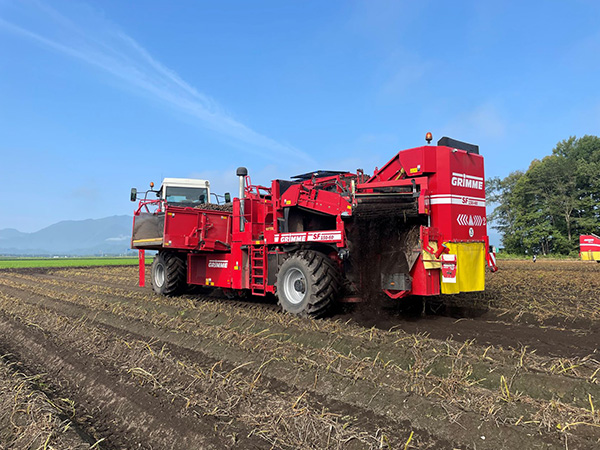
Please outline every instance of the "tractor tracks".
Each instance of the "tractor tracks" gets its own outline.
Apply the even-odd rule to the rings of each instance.
[[[478,345],[469,340],[437,341],[419,334],[386,331],[336,320],[305,320],[274,312],[275,307],[203,296],[163,299],[141,289],[129,290],[97,279],[85,280],[85,270],[80,277],[40,277],[25,273],[0,273],[0,351],[11,354],[24,373],[44,374],[45,393],[52,399],[70,398],[76,411],[71,420],[104,448],[384,448],[402,448],[409,441],[418,448],[564,448],[566,440],[571,448],[595,448],[599,438],[594,427],[567,434],[557,433],[557,424],[585,423],[595,420],[586,409],[589,395],[600,399],[595,359],[559,360],[540,356],[522,347],[520,352]],[[558,398],[559,410],[546,409]]]
[[[527,348],[541,355],[556,357],[583,357],[596,354],[600,351],[600,324],[586,321],[549,321],[545,323],[530,319],[526,321],[506,311],[466,307],[443,307],[434,313],[420,314],[420,300],[406,301],[402,304],[385,299],[378,299],[375,303],[351,305],[341,305],[327,321],[337,321],[353,323],[366,328],[374,327],[381,330],[400,329],[408,333],[425,334],[434,339],[462,341],[474,339],[479,345],[486,346],[492,345],[515,349]],[[61,270],[54,270],[52,274],[45,273],[28,275],[23,271],[24,278],[17,272],[14,276],[25,284],[36,285],[41,280],[61,287],[62,291],[76,293],[87,292],[106,297],[108,301],[146,303],[150,300],[156,302],[156,298],[151,289],[92,279],[74,279],[59,275]],[[281,311],[274,297],[251,297],[242,300],[226,298],[219,290],[197,287],[195,292],[166,302],[181,305],[182,301],[211,303],[235,310]],[[4,275],[0,273],[0,281]]]

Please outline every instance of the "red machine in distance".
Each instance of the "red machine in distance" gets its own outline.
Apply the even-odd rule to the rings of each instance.
[[[596,261],[600,264],[600,236],[593,234],[588,235],[580,235],[580,256],[583,261]]]
[[[362,173],[319,171],[299,175],[289,180],[273,180],[270,187],[253,185],[245,168],[238,168],[240,187],[239,197],[224,205],[205,203],[191,205],[172,203],[163,195],[157,200],[142,199],[134,215],[131,248],[159,250],[150,269],[153,288],[158,294],[175,295],[184,292],[188,285],[219,287],[232,296],[250,293],[257,295],[276,294],[283,309],[291,313],[315,317],[324,315],[335,301],[366,296],[383,290],[391,299],[413,295],[428,296],[483,290],[486,264],[495,271],[495,261],[488,248],[483,159],[476,146],[442,137],[437,146],[428,145],[401,151],[371,176]]]

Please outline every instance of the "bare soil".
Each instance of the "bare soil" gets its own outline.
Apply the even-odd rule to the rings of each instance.
[[[2,270],[0,278],[0,448],[131,448],[166,449],[197,448],[368,449],[395,448],[502,449],[598,448],[600,441],[600,364],[598,353],[600,322],[600,266],[595,264],[501,262],[501,272],[489,275],[487,293],[434,299],[423,317],[421,299],[397,302],[377,297],[367,304],[341,308],[334,317],[324,320],[299,319],[279,312],[272,299],[228,300],[217,289],[174,298],[164,298],[136,285],[136,267]]]

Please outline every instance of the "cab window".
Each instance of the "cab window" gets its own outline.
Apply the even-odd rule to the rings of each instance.
[[[165,198],[168,204],[172,205],[193,206],[203,204],[208,201],[206,188],[186,187],[174,187],[170,186],[166,188],[166,194]]]

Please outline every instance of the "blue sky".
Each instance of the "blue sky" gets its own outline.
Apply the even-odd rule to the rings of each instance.
[[[494,2],[400,1],[157,1],[0,0],[0,176],[5,190],[0,227],[33,232],[60,220],[93,218],[132,213],[128,190],[168,176],[209,178],[215,191],[236,190],[235,167],[247,165],[255,183],[316,169],[349,170],[381,166],[399,150],[423,144],[426,131],[478,144],[486,160],[486,176],[505,176],[513,170],[526,169],[531,160],[549,154],[556,143],[572,135],[600,134],[600,4],[595,1]]]

